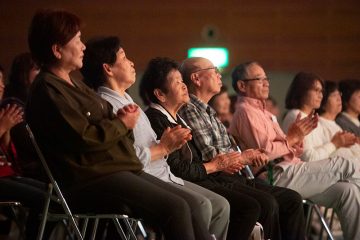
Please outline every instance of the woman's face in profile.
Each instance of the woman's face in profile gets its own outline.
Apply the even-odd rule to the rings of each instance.
[[[178,70],[173,70],[168,73],[166,81],[167,81],[167,88],[168,92],[164,95],[166,95],[166,101],[170,104],[174,106],[182,105],[188,102],[189,102],[189,96],[187,88],[183,81],[181,74]]]
[[[65,45],[60,47],[59,50],[61,56],[59,60],[62,66],[72,71],[72,70],[76,70],[81,68],[83,64],[83,58],[84,54],[85,46],[81,40],[81,33],[80,31]]]
[[[306,92],[306,97],[305,95],[303,106],[306,106],[312,109],[317,109],[320,107],[323,96],[323,88],[321,83],[319,82],[321,81],[316,80],[311,88]]]

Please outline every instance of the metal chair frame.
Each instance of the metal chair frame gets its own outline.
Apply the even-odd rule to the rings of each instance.
[[[22,204],[20,202],[16,201],[0,201],[0,206],[9,207],[10,207],[12,214],[15,218],[14,221],[16,224],[19,230],[19,232],[21,239],[25,239],[25,232],[24,227],[18,220],[16,210],[15,208],[22,208]]]
[[[321,223],[321,229],[319,239],[322,239],[323,232],[323,228],[327,234],[329,240],[334,240],[334,238],[331,232],[331,228],[333,216],[332,214],[329,225],[328,224],[324,216],[326,216],[327,211],[326,209],[324,214],[321,213],[319,206],[310,200],[304,198],[303,203],[309,206],[309,208],[307,212],[306,221],[306,225],[305,227],[306,231],[306,235],[308,236],[310,232],[311,224],[312,213],[313,211],[314,210],[316,214],[319,218]]]
[[[45,171],[50,180],[48,191],[48,194],[43,212],[42,221],[39,227],[39,231],[37,239],[40,240],[43,238],[46,222],[51,219],[62,220],[65,225],[71,227],[77,239],[82,240],[84,239],[90,221],[94,222],[91,235],[91,239],[95,239],[99,221],[103,219],[108,219],[112,220],[121,239],[126,240],[137,240],[135,233],[137,226],[145,238],[146,237],[146,233],[140,221],[136,219],[130,218],[126,215],[122,214],[73,214],[70,209],[59,187],[50,170],[43,154],[42,153],[28,124],[25,125],[32,144],[35,149]],[[49,213],[49,207],[53,192],[53,188],[55,190],[55,194],[65,213],[66,214],[55,214]],[[120,222],[122,222],[125,226],[127,231],[125,232]],[[80,231],[79,220],[83,221]],[[68,233],[72,231],[67,227]]]

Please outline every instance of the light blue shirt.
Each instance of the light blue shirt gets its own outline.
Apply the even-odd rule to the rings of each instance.
[[[140,160],[144,166],[144,171],[166,182],[170,182],[175,183],[182,185],[184,184],[183,180],[175,176],[171,173],[170,168],[166,161],[166,158],[163,157],[159,159],[151,161],[151,156],[150,147],[159,142],[157,139],[156,133],[154,132],[148,119],[145,113],[140,109],[140,115],[135,127],[133,131],[135,139],[134,146],[137,156]],[[103,86],[98,88],[98,93],[101,97],[109,102],[113,107],[114,114],[118,111],[118,110],[126,105],[134,103],[133,99],[126,92],[124,96],[120,96],[117,92]]]

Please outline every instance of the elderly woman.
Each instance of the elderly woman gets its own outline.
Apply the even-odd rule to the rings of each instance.
[[[227,227],[229,219],[229,207],[226,199],[210,191],[199,186],[176,177],[172,173],[166,161],[166,156],[181,146],[191,137],[190,132],[187,128],[182,128],[178,127],[169,129],[161,136],[160,141],[157,141],[156,136],[144,112],[140,109],[140,117],[133,130],[135,140],[134,145],[137,155],[144,166],[144,171],[168,183],[168,190],[186,201],[192,210],[193,222],[197,239],[202,239],[206,236],[208,231],[215,234],[217,238],[222,239],[226,238]],[[87,44],[87,50],[84,57],[84,65],[82,71],[86,82],[97,90],[100,96],[112,104],[114,112],[129,104],[135,104],[130,96],[125,91],[135,82],[135,71],[133,62],[128,59],[118,37],[106,37],[90,40]]]
[[[206,237],[196,238],[190,207],[186,201],[168,190],[170,188],[168,184],[142,171],[143,166],[137,157],[133,145],[133,130],[139,116],[139,108],[131,103],[114,114],[110,104],[101,98],[81,81],[71,77],[69,73],[82,67],[85,47],[81,40],[80,21],[77,16],[66,11],[52,10],[44,10],[36,13],[31,22],[28,39],[31,52],[41,70],[33,83],[29,97],[26,111],[27,119],[33,130],[47,159],[53,173],[62,187],[66,190],[70,205],[80,210],[95,212],[105,211],[116,212],[121,211],[121,204],[124,203],[146,220],[157,224],[162,228],[166,239],[206,239]]]
[[[339,84],[339,88],[342,93],[342,98],[343,112],[337,116],[336,121],[341,127],[343,129],[347,131],[351,132],[360,137],[360,123],[359,119],[360,115],[360,80],[356,79],[348,79],[346,80],[342,80]]]
[[[291,124],[297,117],[300,112],[301,118],[311,114],[322,105],[320,112],[322,117],[318,125],[310,134],[305,137],[303,147],[303,153],[301,157],[302,161],[317,161],[329,158],[330,162],[341,162],[340,157],[344,157],[345,155],[342,149],[350,146],[354,144],[356,139],[353,135],[342,131],[336,131],[337,128],[332,129],[332,134],[327,133],[326,129],[330,123],[328,121],[334,121],[336,116],[341,110],[341,104],[340,93],[334,84],[328,83],[325,85],[321,77],[311,73],[300,72],[295,77],[287,93],[286,102],[286,106],[289,110],[283,121],[283,127],[285,132]],[[340,220],[345,239],[356,239],[360,237],[360,231],[357,227],[360,223],[360,194],[359,187],[353,183],[345,182],[338,182],[319,195],[311,198],[314,201],[327,207],[332,207],[338,215]],[[354,156],[348,148],[345,160],[352,161],[348,155]],[[333,169],[338,168],[340,174],[341,168],[348,165],[344,163],[343,166],[337,166],[333,163]],[[351,165],[346,168],[354,169],[356,165]]]

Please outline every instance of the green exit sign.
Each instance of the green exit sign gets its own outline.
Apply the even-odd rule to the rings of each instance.
[[[193,57],[203,57],[209,59],[215,66],[223,68],[228,66],[229,62],[229,53],[227,48],[217,47],[211,47],[207,48],[190,48],[188,51],[188,58]]]

